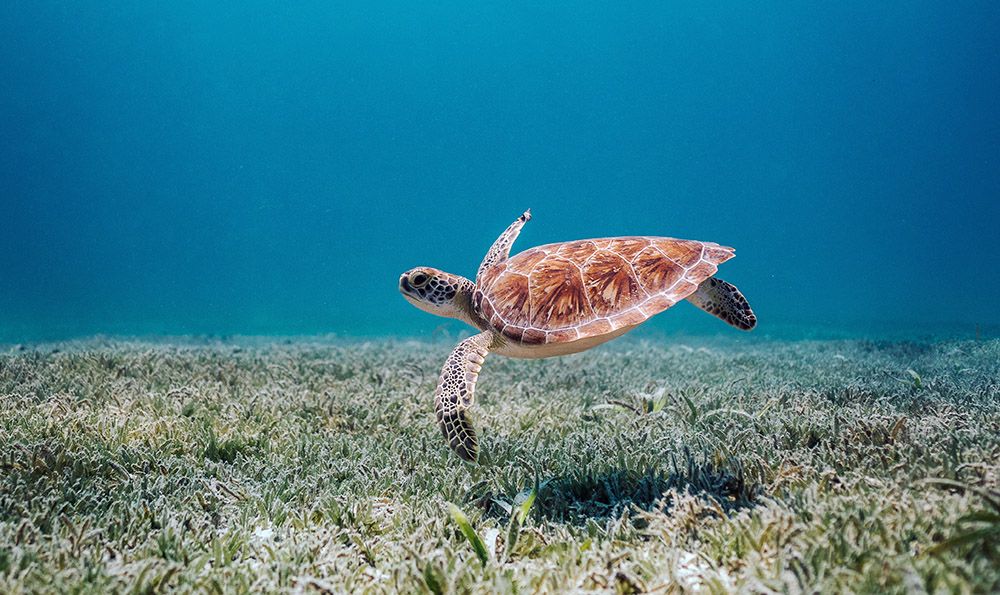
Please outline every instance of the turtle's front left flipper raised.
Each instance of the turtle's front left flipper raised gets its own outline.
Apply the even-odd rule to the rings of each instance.
[[[435,410],[438,423],[451,448],[464,460],[476,461],[478,453],[478,442],[474,429],[465,412],[473,405],[475,388],[479,373],[494,337],[492,332],[486,331],[462,341],[456,346],[443,367],[435,394]]]
[[[510,250],[514,242],[518,236],[524,224],[531,219],[530,209],[528,209],[517,219],[498,237],[484,258],[477,272],[477,281],[485,270],[494,265],[505,260],[509,257]]]

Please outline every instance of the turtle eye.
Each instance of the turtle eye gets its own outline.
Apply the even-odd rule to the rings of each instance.
[[[410,283],[415,287],[421,287],[426,284],[429,278],[426,274],[418,272],[410,277]]]

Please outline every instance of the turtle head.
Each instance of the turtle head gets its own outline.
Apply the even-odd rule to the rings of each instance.
[[[466,278],[429,267],[417,267],[402,274],[399,280],[399,289],[406,300],[421,310],[440,316],[470,321],[470,305],[474,284]]]

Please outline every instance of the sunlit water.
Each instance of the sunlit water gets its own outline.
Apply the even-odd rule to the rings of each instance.
[[[764,8],[753,4],[661,3],[357,3],[5,2],[0,16],[0,340],[13,343],[94,335],[250,335],[433,336],[462,333],[461,324],[432,318],[403,302],[395,287],[400,271],[426,264],[471,277],[495,236],[528,206],[535,214],[515,248],[588,237],[642,234],[709,240],[737,247],[738,256],[718,273],[744,290],[761,322],[752,337],[929,336],[997,336],[999,287],[997,225],[1000,208],[1000,9],[995,2],[837,3]],[[648,337],[740,333],[683,303],[643,327]]]

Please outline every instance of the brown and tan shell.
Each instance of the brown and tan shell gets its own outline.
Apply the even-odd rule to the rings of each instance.
[[[570,342],[611,333],[627,327],[632,327],[669,308],[695,291],[699,284],[716,273],[718,265],[734,256],[734,249],[713,243],[669,238],[637,236],[583,240],[546,245],[528,249],[484,271],[477,281],[477,289],[473,296],[473,307],[491,326],[509,340],[528,345]]]

